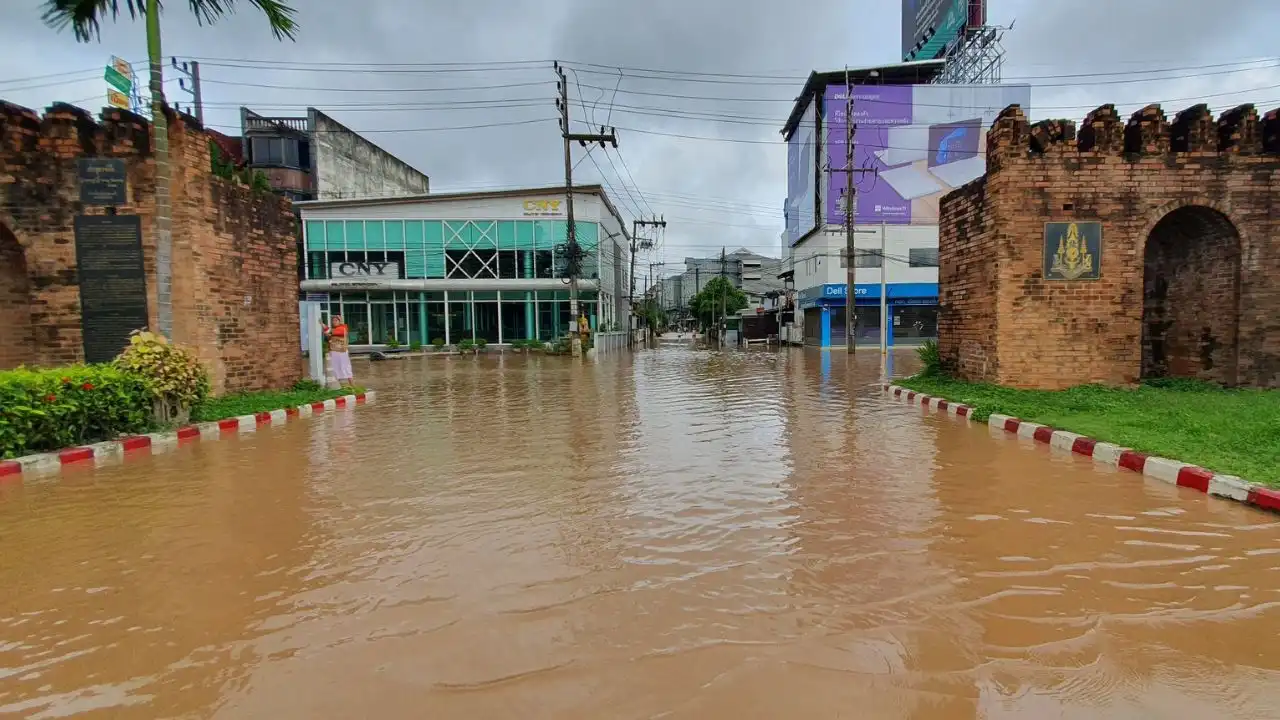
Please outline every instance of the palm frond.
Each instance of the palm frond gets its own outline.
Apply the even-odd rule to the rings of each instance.
[[[297,25],[295,18],[296,10],[284,0],[247,0],[266,16],[273,35],[278,39],[296,39]],[[213,24],[221,17],[234,12],[236,0],[188,0],[189,8],[200,24]]]
[[[48,26],[60,32],[70,25],[78,42],[88,42],[94,39],[100,39],[101,23],[105,15],[110,14],[112,20],[117,19],[123,4],[132,18],[136,18],[145,12],[145,0],[95,0],[45,0],[42,20]]]
[[[71,27],[77,40],[83,42],[100,39],[101,25],[108,14],[113,21],[118,18],[123,8],[134,19],[146,14],[146,0],[44,0],[42,18],[46,25],[58,31]],[[266,16],[273,35],[278,39],[295,39],[298,26],[295,18],[296,10],[285,0],[247,0]],[[199,24],[213,24],[221,17],[234,12],[236,0],[188,0],[189,8]],[[158,7],[163,8],[163,3],[157,2]]]

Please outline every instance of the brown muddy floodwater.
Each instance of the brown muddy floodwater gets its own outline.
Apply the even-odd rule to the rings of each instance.
[[[847,357],[801,350],[720,354],[668,348],[587,364],[551,357],[428,358],[356,366],[381,393],[375,404],[119,465],[0,487],[0,717],[569,719],[914,718],[1280,718],[1280,526],[1273,516],[1063,456],[886,399],[875,389],[875,352]]]

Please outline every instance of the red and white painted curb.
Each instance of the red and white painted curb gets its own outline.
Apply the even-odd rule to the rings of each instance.
[[[1015,436],[1031,439],[1057,449],[1093,458],[1095,462],[1132,471],[1161,481],[1280,513],[1280,490],[1250,483],[1235,476],[1221,474],[1190,464],[1150,455],[1074,433],[992,412],[986,424]],[[909,403],[972,420],[973,408],[893,385],[882,385],[884,391]]]
[[[219,439],[224,434],[255,432],[260,426],[273,426],[342,408],[351,408],[375,399],[374,390],[308,404],[181,427],[174,431],[125,437],[80,447],[74,447],[55,452],[38,454],[0,461],[0,480],[24,476],[40,476],[59,473],[66,466],[92,462],[95,466],[120,461],[129,456],[167,452],[189,442]]]

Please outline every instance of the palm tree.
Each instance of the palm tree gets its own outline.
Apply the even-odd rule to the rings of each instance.
[[[167,120],[164,111],[162,51],[159,20],[161,0],[44,0],[43,22],[56,30],[72,27],[77,42],[87,42],[100,38],[101,22],[109,13],[112,20],[118,19],[122,4],[132,18],[144,17],[146,24],[152,110],[152,134],[156,173],[156,261],[159,333],[172,338],[171,267],[172,247]],[[266,15],[270,28],[277,39],[295,39],[297,25],[294,17],[295,11],[286,0],[246,0]],[[235,0],[188,0],[189,8],[201,25],[215,23],[218,19],[234,10]]]

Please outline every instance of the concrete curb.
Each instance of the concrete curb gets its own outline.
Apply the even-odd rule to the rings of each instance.
[[[1129,470],[1170,484],[1193,489],[1212,496],[1226,498],[1272,512],[1280,512],[1280,491],[1251,483],[1234,476],[1219,474],[1203,468],[1174,460],[1147,455],[1116,445],[1073,433],[1003,415],[992,413],[987,423],[991,428],[1049,445],[1053,448],[1093,458],[1097,463]],[[971,419],[974,411],[968,406],[958,405],[895,385],[882,385],[883,391],[895,397],[926,408],[949,412]],[[964,413],[954,412],[952,408],[964,408]]]
[[[80,464],[100,466],[141,454],[155,454],[169,451],[189,442],[215,440],[225,434],[255,432],[260,426],[274,426],[340,408],[351,408],[376,399],[375,390],[311,404],[185,426],[173,431],[125,437],[81,447],[74,447],[55,452],[38,454],[0,461],[0,479],[12,479],[24,476],[41,476],[60,473],[65,466]]]

